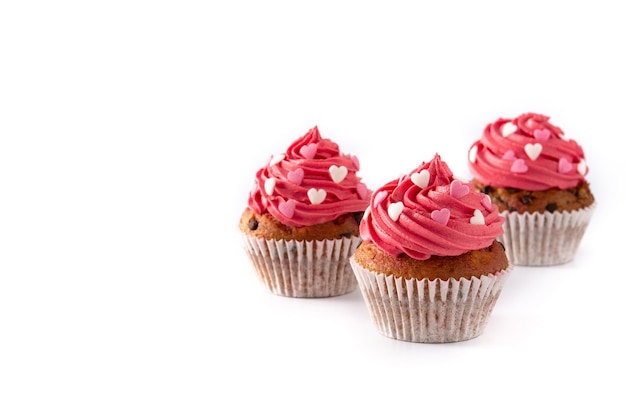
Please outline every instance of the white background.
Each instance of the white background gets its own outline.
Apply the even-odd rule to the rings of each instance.
[[[624,15],[618,1],[430,2],[244,2],[128,1],[0,2],[0,416],[38,416],[397,415],[624,415],[624,226],[623,155],[625,102]],[[489,121],[530,111],[546,114],[584,147],[590,169],[588,177],[599,206],[573,262],[549,268],[515,268],[483,334],[471,341],[442,345],[411,344],[377,334],[359,292],[329,299],[303,300],[272,296],[260,286],[242,249],[237,227],[255,171],[274,153],[278,153],[313,126],[361,159],[361,177],[373,188],[439,153],[457,175],[467,176],[466,151]]]

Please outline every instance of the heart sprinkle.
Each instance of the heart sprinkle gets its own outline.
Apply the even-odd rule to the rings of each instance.
[[[458,180],[454,180],[451,182],[450,189],[450,195],[455,198],[459,199],[463,197],[469,193],[469,187]]]
[[[351,158],[354,165],[355,170],[359,171],[360,169],[360,162],[357,156],[355,155],[351,156]]]
[[[346,177],[348,173],[348,169],[344,166],[339,166],[333,165],[329,168],[329,172],[333,181],[338,184],[339,183]]]
[[[269,166],[273,166],[285,159],[286,155],[284,154],[279,154],[272,157],[269,163]]]
[[[538,143],[532,144],[529,143],[524,146],[524,149],[529,158],[534,161],[538,158],[541,153],[543,148],[541,144]]]
[[[502,158],[505,160],[514,161],[516,158],[515,154],[513,150],[507,150],[504,154]]]
[[[313,159],[314,157],[317,152],[318,144],[315,143],[311,144],[305,145],[300,148],[300,153],[304,158],[309,159]]]
[[[473,146],[472,146],[469,152],[469,159],[471,163],[475,163],[478,149],[478,147],[479,146],[475,145]]]
[[[308,190],[307,195],[311,203],[315,205],[320,204],[323,202],[326,197],[326,191],[323,189],[318,189],[312,188]]]
[[[430,179],[430,174],[428,170],[423,170],[418,173],[417,172],[412,174],[411,177],[411,181],[416,185],[423,189],[427,187],[429,183]]]
[[[543,141],[547,141],[550,137],[551,133],[549,129],[535,129],[533,132],[533,136],[537,139]]]
[[[528,167],[525,163],[523,159],[516,159],[511,166],[510,170],[514,173],[524,173],[528,171]]]
[[[296,170],[287,173],[287,177],[290,182],[296,185],[300,185],[303,179],[304,175],[304,170],[301,168],[297,168]]]
[[[289,218],[292,218],[294,214],[295,210],[295,201],[290,199],[284,202],[279,203],[278,210],[284,215]]]
[[[356,186],[356,190],[359,197],[362,200],[366,198],[368,194],[368,190],[367,186],[363,183],[358,183]]]
[[[510,122],[506,122],[502,127],[501,132],[502,136],[506,137],[513,133],[517,131],[517,126]]]
[[[573,166],[567,159],[563,157],[559,159],[558,166],[558,172],[564,174],[569,172],[572,170]]]
[[[489,195],[485,194],[482,198],[481,202],[484,207],[488,210],[491,211],[493,207],[493,205],[491,199]]]
[[[376,208],[380,203],[382,201],[387,197],[388,193],[388,192],[383,190],[383,191],[377,193],[375,197],[374,198],[373,204],[373,208]]]
[[[388,209],[388,213],[390,217],[394,222],[397,221],[404,207],[404,204],[400,201],[401,202],[397,202],[389,204]]]
[[[273,194],[276,183],[276,179],[274,177],[270,177],[272,178],[269,178],[265,181],[264,186],[265,191],[268,195],[272,195]]]
[[[432,211],[430,215],[431,219],[445,226],[448,222],[450,217],[450,210],[446,208],[444,208],[440,210],[436,210]]]
[[[587,168],[586,161],[583,159],[581,159],[577,166],[577,170],[579,174],[584,176],[587,172]]]
[[[476,225],[484,225],[485,223],[484,217],[481,211],[475,208],[473,218],[470,218],[470,223]]]

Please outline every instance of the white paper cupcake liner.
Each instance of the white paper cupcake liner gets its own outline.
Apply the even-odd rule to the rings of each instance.
[[[351,257],[351,264],[372,320],[380,333],[390,338],[411,342],[428,343],[444,343],[464,341],[477,337],[484,331],[512,266],[498,273],[469,278],[453,279],[408,279],[374,272],[364,268]]]
[[[268,240],[249,236],[243,233],[244,248],[253,265],[258,277],[263,285],[274,294],[290,297],[315,298],[338,296],[354,291],[358,286],[349,259],[361,241],[360,237],[316,241],[276,240]]]
[[[572,260],[579,246],[596,206],[596,203],[586,208],[568,212],[525,213],[521,214],[507,211],[501,212],[506,220],[503,226],[504,232],[498,239],[503,245],[511,263],[524,266],[548,266],[566,263]]]

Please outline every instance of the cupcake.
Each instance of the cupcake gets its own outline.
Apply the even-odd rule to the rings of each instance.
[[[360,168],[359,161],[356,156],[343,153],[335,142],[321,137],[318,127],[314,127],[290,145],[284,153],[278,153],[270,157],[266,165],[257,171],[247,205],[240,217],[239,228],[243,238],[244,248],[262,284],[272,293],[283,296],[314,298],[336,296],[354,291],[358,287],[349,260],[360,242],[359,223],[368,204],[371,191],[357,174]]]
[[[505,218],[504,233],[500,238],[512,263],[517,265],[534,266],[546,266],[566,263],[573,259],[594,211],[596,203],[586,178],[588,168],[583,150],[575,140],[566,138],[561,129],[549,122],[549,117],[534,113],[525,113],[513,119],[501,118],[487,125],[480,139],[474,142],[468,152],[469,167],[475,188],[487,194]]]
[[[380,333],[391,338],[411,342],[434,343],[459,342],[477,337],[484,331],[511,267],[503,246],[495,239],[503,233],[502,225],[504,220],[487,195],[474,190],[471,184],[454,178],[449,166],[436,154],[431,161],[424,163],[408,174],[387,183],[374,192],[360,225],[360,233],[363,241],[351,258],[351,263],[372,320]]]

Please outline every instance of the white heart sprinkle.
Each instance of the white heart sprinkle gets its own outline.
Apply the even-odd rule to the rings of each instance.
[[[388,209],[388,213],[391,219],[395,222],[399,217],[404,207],[403,203],[400,201],[401,202],[397,202],[389,204]]]
[[[348,173],[348,169],[344,166],[339,166],[333,165],[329,168],[329,172],[333,181],[338,184],[339,183],[346,177]]]
[[[430,174],[428,170],[423,170],[418,173],[416,172],[411,175],[411,180],[413,183],[421,188],[425,188],[428,186],[430,179]]]
[[[308,190],[307,195],[311,203],[315,205],[320,204],[323,202],[326,197],[326,191],[323,189],[318,189],[312,188]]]
[[[587,167],[586,162],[583,158],[577,165],[577,169],[580,174],[584,176],[587,172]]]
[[[470,223],[476,225],[484,225],[485,223],[484,217],[481,211],[477,209],[475,211],[474,209],[474,214],[472,218],[470,219]]]
[[[286,155],[284,154],[280,154],[273,156],[271,160],[270,161],[269,166],[272,166],[280,162],[285,159]]]
[[[477,149],[477,145],[473,145],[469,152],[469,159],[471,163],[475,163],[476,161]]]
[[[270,177],[272,178],[269,178],[265,181],[264,186],[265,191],[268,195],[272,195],[273,194],[276,183],[276,179],[274,177]]]
[[[529,143],[525,145],[524,149],[529,158],[534,161],[538,158],[542,151],[542,145],[538,143],[532,144]]]
[[[517,131],[517,126],[510,122],[506,122],[502,127],[501,132],[502,136],[506,137],[513,133]]]

